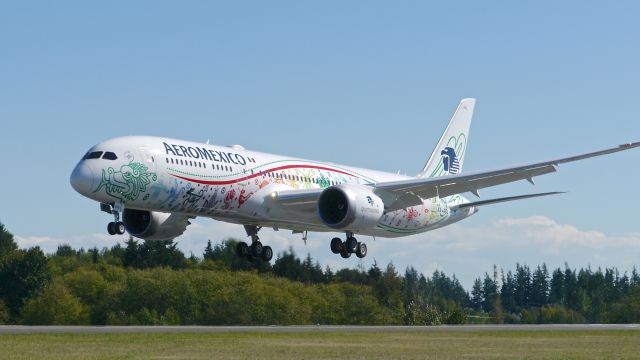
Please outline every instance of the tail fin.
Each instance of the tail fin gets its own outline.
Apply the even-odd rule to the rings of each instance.
[[[469,98],[461,101],[437,145],[423,169],[418,175],[418,177],[436,177],[451,174],[456,174],[462,171],[463,162],[466,151],[470,127],[475,104],[475,99]]]

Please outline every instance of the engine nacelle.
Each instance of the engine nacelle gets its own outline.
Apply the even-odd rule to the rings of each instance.
[[[133,236],[147,240],[170,240],[175,238],[182,234],[190,223],[189,217],[182,215],[159,212],[153,212],[144,210],[126,209],[123,212],[123,221],[128,232]]]
[[[318,201],[318,213],[322,220],[326,225],[335,229],[346,230],[357,232],[362,230],[374,228],[378,223],[383,214],[384,208],[384,202],[367,187],[358,185],[346,184],[341,184],[325,189],[320,195]]]

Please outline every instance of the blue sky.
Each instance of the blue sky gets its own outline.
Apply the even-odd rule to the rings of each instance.
[[[464,170],[481,170],[593,150],[640,139],[638,108],[640,49],[639,3],[633,2],[373,2],[143,2],[20,2],[0,3],[0,158],[3,166],[0,193],[0,220],[17,236],[23,246],[38,244],[49,250],[62,240],[77,245],[111,246],[118,239],[104,235],[108,215],[99,212],[97,204],[74,193],[67,180],[74,164],[90,146],[104,139],[128,134],[148,134],[224,144],[240,144],[250,149],[412,174],[420,170],[461,97],[478,98]],[[408,263],[427,273],[436,268],[458,275],[466,286],[481,272],[490,271],[492,264],[512,269],[516,263],[585,266],[616,266],[627,271],[640,254],[640,228],[637,209],[640,150],[564,165],[558,173],[538,178],[536,188],[524,183],[484,190],[484,199],[537,191],[569,191],[567,195],[491,206],[458,226],[397,241],[390,239],[369,240],[370,254],[363,264],[392,261],[402,270]],[[261,237],[273,242],[276,253],[290,247],[338,267],[346,264],[328,252],[329,234],[313,234],[306,248],[297,235],[264,230]],[[242,236],[241,228],[200,219],[179,241],[184,250],[199,253],[209,238],[215,242],[229,235]]]

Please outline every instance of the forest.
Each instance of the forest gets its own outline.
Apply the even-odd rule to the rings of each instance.
[[[384,266],[375,263],[369,268],[347,268],[333,270],[312,259],[310,255],[300,258],[290,249],[277,255],[271,263],[250,261],[236,257],[234,251],[236,240],[228,239],[215,245],[208,241],[200,256],[182,253],[174,241],[138,241],[131,238],[123,244],[117,243],[111,248],[75,249],[67,245],[60,245],[55,253],[46,254],[38,247],[20,249],[9,231],[0,222],[0,324],[53,325],[279,325],[304,324],[420,325],[504,323],[517,324],[558,323],[640,323],[640,276],[634,267],[633,272],[620,274],[616,268],[596,269],[549,268],[544,264],[533,267],[517,263],[514,270],[493,269],[478,276],[469,292],[465,290],[456,277],[439,271],[424,276],[411,266],[402,272],[391,263]]]

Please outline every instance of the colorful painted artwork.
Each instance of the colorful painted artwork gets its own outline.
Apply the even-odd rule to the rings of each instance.
[[[139,195],[147,190],[147,186],[153,181],[157,181],[157,175],[148,171],[148,167],[142,163],[132,162],[123,166],[117,172],[112,166],[106,169],[102,169],[102,180],[94,192],[95,193],[99,192],[104,187],[106,192],[110,196],[122,201],[134,201],[138,199]]]

